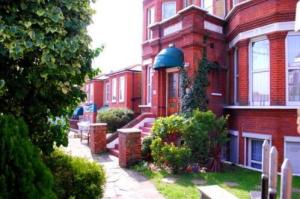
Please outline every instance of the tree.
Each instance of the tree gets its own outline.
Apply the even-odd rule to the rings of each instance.
[[[52,151],[54,143],[58,146],[67,144],[67,131],[65,127],[65,123],[57,119],[58,117],[65,118],[78,103],[84,99],[85,95],[81,88],[82,85],[87,78],[91,78],[96,72],[91,67],[92,59],[100,53],[101,49],[93,50],[90,49],[91,38],[87,35],[87,27],[91,22],[91,18],[93,11],[90,6],[90,0],[16,0],[12,1],[8,0],[0,0],[0,76],[0,80],[4,82],[3,85],[4,94],[0,99],[0,113],[11,114],[17,117],[22,117],[28,126],[30,139],[37,146],[44,152],[48,153]]]

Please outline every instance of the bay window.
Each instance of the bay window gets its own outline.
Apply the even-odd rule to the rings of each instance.
[[[164,20],[169,18],[175,15],[176,13],[176,1],[165,1],[164,3],[163,1],[162,8],[162,19]]]
[[[269,40],[265,39],[261,40],[260,38],[260,40],[252,41],[250,44],[250,71],[249,69],[250,77],[249,93],[250,99],[250,105],[262,106],[269,105],[270,103],[270,59]]]
[[[286,59],[287,65],[287,95],[287,104],[290,105],[299,105],[300,103],[300,34],[298,33],[289,33],[286,40],[287,47],[286,52],[287,56]]]
[[[112,102],[116,102],[117,98],[117,79],[115,78],[113,79],[112,80]]]
[[[125,88],[125,78],[123,75],[121,78],[120,76],[119,83],[119,102],[124,102]]]

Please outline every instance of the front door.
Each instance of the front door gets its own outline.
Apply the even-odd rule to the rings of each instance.
[[[167,115],[171,115],[179,112],[180,107],[179,94],[180,96],[179,87],[179,73],[177,72],[170,72],[168,73],[167,74]]]

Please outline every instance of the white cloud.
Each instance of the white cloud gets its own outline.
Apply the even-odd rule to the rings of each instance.
[[[93,17],[94,23],[88,27],[89,33],[93,40],[92,46],[93,48],[100,47],[102,44],[106,47],[99,57],[94,60],[93,67],[99,67],[104,72],[108,72],[112,70],[116,70],[122,68],[135,64],[139,64],[141,60],[142,25],[142,0],[98,0],[93,6],[97,13]]]

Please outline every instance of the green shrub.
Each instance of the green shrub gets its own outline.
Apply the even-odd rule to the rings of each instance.
[[[212,111],[202,112],[198,110],[193,110],[192,117],[188,118],[185,124],[185,128],[183,138],[185,141],[185,145],[191,149],[192,153],[192,158],[193,162],[197,162],[204,163],[208,161],[208,158],[214,156],[212,153],[217,146],[218,145],[223,145],[227,140],[227,128],[226,130],[227,118],[223,117],[218,118]]]
[[[167,138],[169,135],[174,134],[182,134],[182,133],[184,129],[185,118],[181,116],[175,115],[171,115],[171,116],[163,118],[160,118],[155,121],[152,129],[154,136],[156,136],[162,138],[163,140]]]
[[[0,198],[22,198],[26,199],[49,198],[56,198],[54,193],[52,190],[53,182],[53,178],[50,171],[43,162],[40,156],[40,152],[30,141],[27,127],[23,120],[14,118],[13,116],[6,116],[0,115],[0,181]]]
[[[151,150],[151,154],[156,165],[161,166],[165,166],[171,169],[172,172],[175,173],[181,172],[185,170],[185,169],[188,165],[190,163],[191,151],[189,148],[183,146],[179,147],[178,147],[173,144],[168,144],[164,142],[163,142],[161,138],[157,137],[152,142],[151,147],[150,145]]]
[[[128,123],[134,118],[134,113],[132,110],[121,108],[115,108],[117,109],[111,108],[105,108],[99,110],[97,116],[97,121],[100,122],[107,123],[107,125],[108,131],[112,133],[116,131],[117,129],[121,128]]]
[[[145,160],[149,160],[153,159],[151,157],[151,148],[150,148],[153,138],[152,136],[148,136],[144,138],[142,144],[141,150],[142,158]]]
[[[84,158],[74,157],[68,155],[61,151],[56,150],[49,156],[45,158],[45,162],[52,171],[54,178],[55,185],[54,189],[56,193],[58,198],[62,199],[67,198],[94,199],[101,198],[103,195],[103,186],[105,182],[105,175],[103,170],[101,166],[94,162],[90,162]]]

